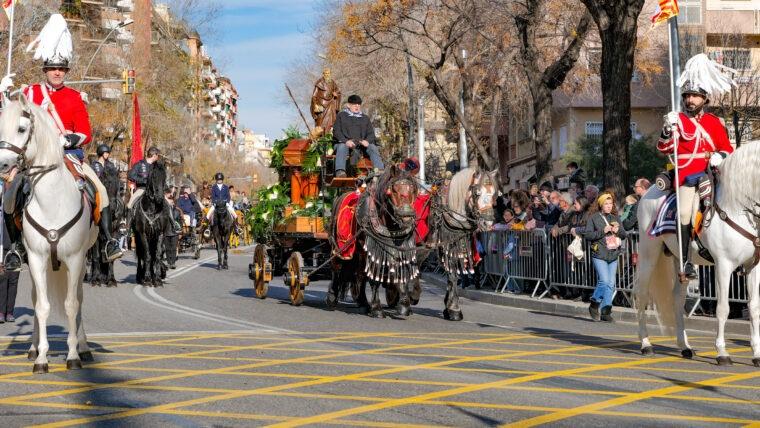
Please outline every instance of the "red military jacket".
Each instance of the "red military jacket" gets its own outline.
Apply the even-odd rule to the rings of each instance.
[[[706,171],[711,154],[717,152],[732,153],[734,150],[729,141],[726,129],[721,119],[711,113],[706,113],[697,118],[691,118],[683,113],[679,113],[678,128],[679,137],[677,162],[679,175],[679,185],[683,184],[687,176]],[[667,135],[663,133],[660,138],[657,145],[658,150],[666,154],[671,154],[674,150],[674,143],[672,135]]]
[[[56,90],[46,83],[45,84],[50,100],[55,107],[55,110],[60,118],[61,124],[64,129],[64,134],[74,133],[82,135],[82,141],[78,146],[83,146],[90,142],[91,138],[91,127],[88,112],[79,92],[71,88],[64,86]],[[26,88],[24,91],[26,97],[47,110],[42,88],[42,84],[35,84]]]

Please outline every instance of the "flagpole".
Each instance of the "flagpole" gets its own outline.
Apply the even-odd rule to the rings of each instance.
[[[11,72],[11,63],[13,43],[14,29],[14,20],[15,4],[15,0],[11,4],[9,18],[9,42],[7,60],[7,64],[6,75],[9,75]]]
[[[676,112],[680,112],[679,88],[677,82],[680,71],[679,43],[678,32],[677,15],[668,19],[669,33],[669,54],[670,76],[671,100],[671,111]],[[673,140],[673,160],[675,179],[676,207],[676,221],[677,225],[676,230],[678,245],[678,253],[679,273],[684,273],[684,256],[682,248],[683,237],[681,231],[680,215],[681,211],[679,196],[680,178],[678,168],[678,150],[679,134],[677,124],[673,124],[671,131],[671,137]]]

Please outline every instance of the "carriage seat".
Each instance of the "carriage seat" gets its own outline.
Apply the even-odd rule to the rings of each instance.
[[[334,176],[335,172],[335,155],[324,155],[322,158],[323,172],[322,176],[324,187],[341,188],[351,188],[356,186],[356,178],[361,175],[367,175],[373,169],[373,165],[368,156],[359,156],[362,152],[351,149],[349,153],[349,158],[347,164],[346,172],[347,176],[337,178]]]

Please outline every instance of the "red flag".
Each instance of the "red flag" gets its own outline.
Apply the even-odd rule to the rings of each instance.
[[[650,18],[654,26],[662,22],[666,21],[670,18],[678,15],[679,11],[677,0],[659,0],[658,8],[654,15]]]
[[[133,141],[132,146],[130,165],[131,166],[143,159],[143,151],[141,133],[141,123],[139,105],[137,95],[137,93],[133,93],[133,113],[132,136]]]
[[[2,7],[7,15],[10,19],[10,8],[16,4],[21,0],[2,0]]]

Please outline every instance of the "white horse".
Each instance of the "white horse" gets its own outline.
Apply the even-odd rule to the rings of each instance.
[[[724,331],[729,312],[729,285],[732,273],[741,265],[748,270],[746,285],[749,298],[751,345],[754,365],[760,368],[760,270],[752,264],[756,253],[760,256],[760,221],[760,171],[757,166],[760,162],[760,142],[748,142],[727,157],[720,167],[720,180],[715,192],[715,205],[725,213],[725,217],[716,212],[707,228],[702,231],[700,239],[715,261],[715,278],[717,289],[717,307],[718,329],[716,341],[718,365],[728,365],[732,363],[725,344]],[[639,250],[639,278],[635,288],[638,312],[639,332],[643,354],[652,355],[653,349],[648,337],[646,322],[646,308],[648,303],[654,303],[660,323],[670,331],[675,328],[677,343],[685,359],[693,356],[684,327],[684,286],[678,281],[677,270],[678,263],[677,256],[665,255],[664,246],[674,255],[678,254],[677,238],[674,233],[654,238],[648,236],[647,231],[667,194],[653,186],[641,200],[638,209],[640,239]],[[692,243],[691,260],[701,265],[710,264],[698,256],[696,244]],[[756,237],[750,241],[749,236]]]
[[[18,101],[7,102],[0,116],[0,173],[7,173],[18,167],[18,173],[27,175],[33,188],[23,215],[23,242],[27,251],[29,268],[33,283],[32,299],[35,312],[32,344],[29,351],[29,359],[35,359],[33,373],[46,373],[48,369],[47,353],[49,348],[46,329],[51,307],[59,313],[64,307],[68,330],[67,369],[81,369],[81,359],[90,360],[91,356],[81,319],[82,288],[86,252],[94,243],[97,237],[97,227],[91,220],[90,204],[85,204],[74,178],[64,165],[60,135],[49,114],[20,94]]]

